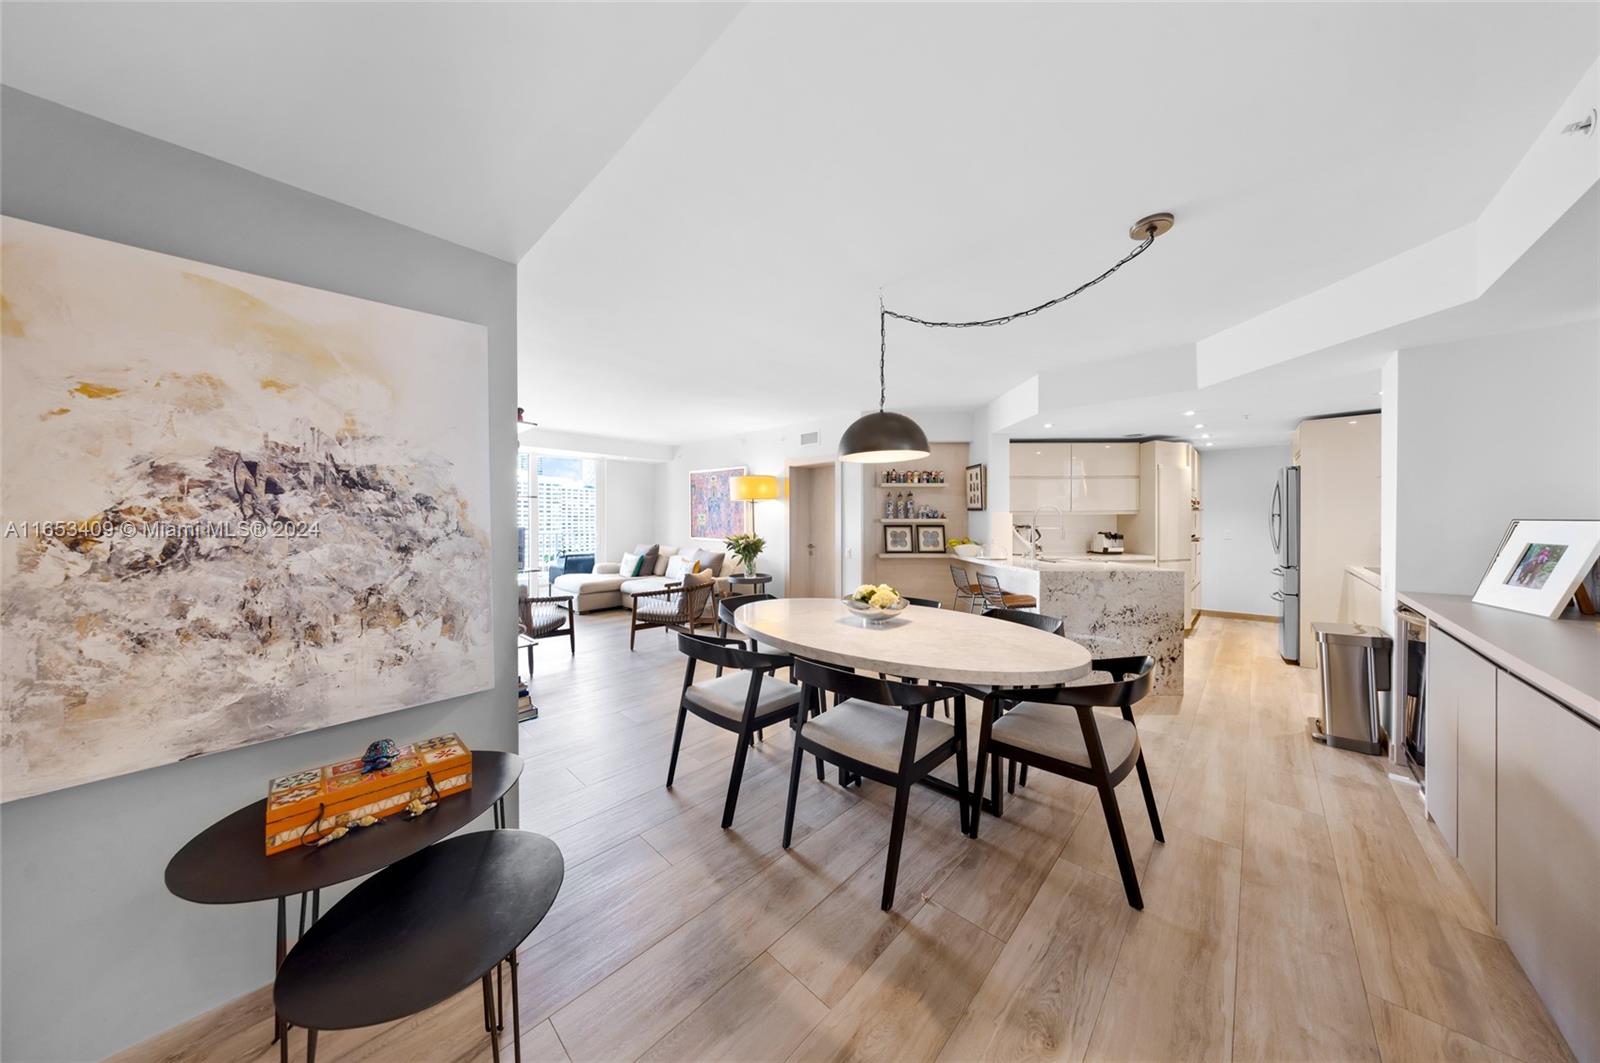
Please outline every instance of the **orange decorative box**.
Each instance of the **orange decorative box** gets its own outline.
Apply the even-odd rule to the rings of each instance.
[[[382,818],[402,812],[413,798],[431,802],[472,787],[471,752],[453,732],[400,747],[390,766],[365,773],[361,757],[297,772],[271,781],[266,805],[266,854],[271,855],[314,842],[332,830],[369,816]]]

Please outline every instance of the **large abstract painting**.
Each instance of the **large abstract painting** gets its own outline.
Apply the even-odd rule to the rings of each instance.
[[[731,497],[731,478],[746,474],[746,466],[690,471],[691,538],[721,539],[745,530],[745,503],[734,501]]]
[[[0,798],[13,799],[483,689],[492,684],[486,330],[472,324],[218,268],[5,217],[0,299],[4,418],[0,478],[0,679],[3,683]]]

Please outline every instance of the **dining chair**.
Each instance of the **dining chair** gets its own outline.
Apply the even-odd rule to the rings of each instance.
[[[988,573],[979,573],[975,576],[978,582],[979,596],[985,603],[989,609],[1003,608],[1008,609],[1026,609],[1037,608],[1037,599],[1031,595],[1009,592],[1003,590],[996,576]]]
[[[765,593],[752,593],[741,595],[731,595],[719,600],[717,608],[717,634],[719,638],[728,639],[730,630],[738,631],[733,617],[741,606],[755,602],[770,600],[775,600],[773,595]],[[734,635],[734,640],[752,651],[759,650],[759,646],[753,640]],[[720,667],[717,674],[722,675]]]
[[[795,715],[794,747],[783,834],[783,849],[790,848],[803,753],[810,752],[817,756],[820,779],[824,760],[839,766],[843,778],[868,779],[894,788],[895,794],[881,908],[887,912],[892,906],[911,787],[953,756],[956,760],[959,829],[968,831],[970,794],[968,790],[964,700],[953,724],[921,716],[924,706],[959,694],[937,686],[917,686],[864,676],[800,658],[794,663],[804,706],[821,707],[824,694],[834,694],[835,703],[810,719],[804,710]]]
[[[736,734],[737,740],[721,825],[726,830],[733,822],[746,756],[757,728],[793,718],[801,701],[801,687],[776,677],[777,668],[792,667],[792,658],[785,654],[756,653],[745,649],[739,640],[679,633],[677,646],[687,659],[666,781],[667,790],[672,788],[686,719],[690,714]],[[695,674],[699,662],[716,665],[718,676],[696,683]],[[725,667],[741,670],[722,676]]]
[[[953,583],[956,589],[955,608],[962,608],[962,602],[966,601],[966,609],[970,612],[981,597],[981,589],[972,579],[963,566],[958,564],[950,564],[949,569]]]
[[[1130,771],[1137,770],[1155,840],[1165,842],[1132,708],[1151,688],[1154,659],[1144,656],[1093,660],[1092,669],[1112,676],[1110,682],[1040,689],[994,689],[985,699],[978,748],[973,815],[970,836],[977,838],[987,759],[996,755],[1094,786],[1098,792],[1130,907],[1142,909],[1142,897],[1114,788]],[[994,815],[1004,815],[997,772],[989,778]],[[1120,709],[1120,716],[1095,711],[1101,707]]]

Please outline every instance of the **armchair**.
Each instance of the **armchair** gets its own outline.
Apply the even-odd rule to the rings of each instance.
[[[525,594],[519,600],[519,646],[527,650],[530,678],[533,672],[533,647],[539,639],[565,635],[569,640],[569,652],[575,654],[575,616],[572,596],[563,594],[539,597],[531,597]]]
[[[630,651],[634,648],[638,629],[664,627],[693,635],[701,622],[713,628],[717,618],[711,606],[716,583],[709,577],[689,575],[680,583],[661,590],[631,594]]]

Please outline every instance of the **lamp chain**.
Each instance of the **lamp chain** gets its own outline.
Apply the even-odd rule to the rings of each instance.
[[[1064,294],[1022,311],[985,319],[961,321],[939,321],[925,319],[885,308],[880,290],[880,413],[884,409],[886,397],[885,372],[886,350],[886,321],[890,317],[931,328],[975,328],[1001,326],[1033,315],[1067,301],[1105,280],[1146,251],[1159,233],[1152,225],[1146,231],[1145,237],[1133,250],[1099,275]]]

